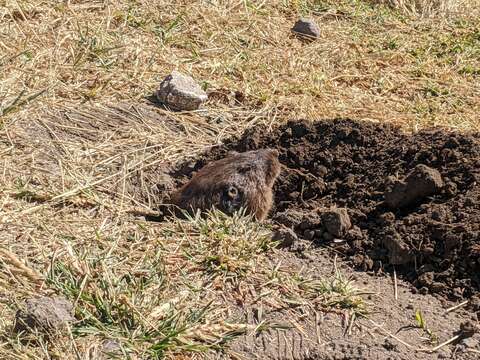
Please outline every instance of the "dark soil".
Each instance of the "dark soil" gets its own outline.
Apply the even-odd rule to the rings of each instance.
[[[378,272],[389,271],[396,267],[396,272],[416,286],[421,293],[437,293],[453,298],[468,297],[480,291],[480,135],[448,132],[444,128],[407,134],[392,125],[342,120],[314,122],[292,122],[270,131],[264,128],[255,128],[248,131],[239,139],[233,139],[196,161],[181,165],[172,175],[182,183],[207,162],[225,156],[229,150],[244,151],[269,147],[277,149],[284,167],[275,187],[275,207],[270,215],[274,221],[293,228],[299,237],[313,241],[320,246],[330,246],[350,260],[359,269]]]

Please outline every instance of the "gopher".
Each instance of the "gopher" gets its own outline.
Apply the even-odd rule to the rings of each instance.
[[[270,149],[263,149],[241,153],[232,152],[225,158],[208,164],[198,171],[191,180],[172,194],[171,203],[182,209],[190,211],[200,210],[204,211],[214,207],[230,216],[241,208],[245,208],[246,212],[255,216],[256,220],[265,220],[271,208],[273,200],[272,187],[280,172],[280,164],[278,160],[278,151]]]

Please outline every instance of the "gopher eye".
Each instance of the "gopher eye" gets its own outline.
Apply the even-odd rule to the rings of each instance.
[[[244,174],[252,170],[252,165],[243,165],[238,168],[238,172],[241,174]]]
[[[229,186],[227,190],[227,196],[232,199],[236,199],[238,195],[238,190],[237,188],[233,186]]]

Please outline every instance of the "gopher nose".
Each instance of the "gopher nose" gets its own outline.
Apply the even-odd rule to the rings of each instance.
[[[242,205],[241,196],[239,191],[237,187],[233,186],[229,186],[225,191],[223,198],[221,202],[222,210],[227,214],[232,214],[240,209]]]
[[[227,197],[231,199],[231,200],[235,200],[238,196],[238,189],[236,187],[232,186],[230,186],[227,190]]]

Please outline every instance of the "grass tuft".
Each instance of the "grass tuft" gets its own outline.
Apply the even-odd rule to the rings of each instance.
[[[350,279],[340,271],[337,268],[334,273],[330,278],[317,280],[308,280],[301,283],[300,287],[312,296],[319,297],[321,305],[327,309],[333,309],[346,310],[357,318],[367,316],[369,312],[367,304],[363,296],[367,295],[372,293],[357,287],[354,281]]]
[[[244,209],[237,212],[232,216],[228,216],[217,210],[208,211],[207,216],[201,216],[199,212],[194,216],[186,215],[188,219],[189,231],[197,235],[195,239],[195,245],[187,255],[203,267],[209,273],[231,279],[248,274],[255,267],[256,255],[267,251],[277,244],[271,240],[271,232],[263,225],[254,221],[252,216],[247,216]]]

